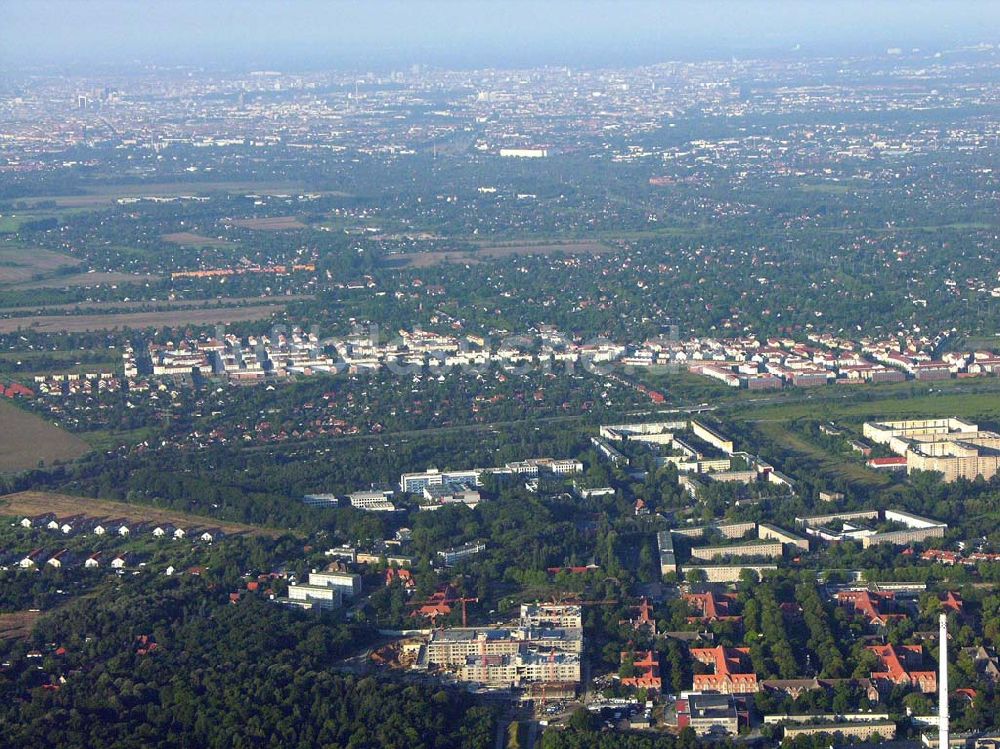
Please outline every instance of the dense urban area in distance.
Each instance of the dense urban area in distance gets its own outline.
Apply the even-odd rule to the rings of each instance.
[[[983,45],[944,50],[891,49],[868,56],[721,59],[593,69],[570,67],[450,70],[425,64],[377,72],[244,71],[141,65],[71,74],[33,70],[0,72],[0,746],[134,746],[688,749],[709,744],[814,749],[843,745],[978,749],[1000,748],[1000,47]]]

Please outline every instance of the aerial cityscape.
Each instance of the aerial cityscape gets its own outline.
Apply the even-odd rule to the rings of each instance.
[[[892,747],[896,749],[1000,749],[1000,8],[964,0],[672,2],[312,2],[266,4],[41,0],[9,5],[0,51],[0,747],[315,747],[427,749],[628,749]]]

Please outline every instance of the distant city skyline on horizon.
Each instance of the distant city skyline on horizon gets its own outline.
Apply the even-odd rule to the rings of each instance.
[[[885,53],[886,49],[944,51],[966,45],[997,43],[988,30],[1000,28],[1000,4],[932,0],[810,3],[773,0],[656,3],[631,0],[619,3],[557,0],[540,4],[516,0],[501,3],[424,1],[407,3],[385,0],[369,3],[320,3],[304,0],[253,5],[222,0],[206,4],[184,0],[163,4],[103,0],[81,3],[60,0],[8,4],[0,37],[0,63],[6,68],[147,64],[306,69],[321,67],[382,68],[421,64],[458,68],[554,65],[601,66],[645,64],[662,60],[743,56],[770,56]]]

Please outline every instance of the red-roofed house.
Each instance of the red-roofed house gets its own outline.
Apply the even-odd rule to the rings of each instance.
[[[759,691],[757,675],[751,671],[748,654],[750,648],[735,648],[720,646],[713,648],[692,648],[691,653],[696,661],[714,666],[714,674],[695,674],[693,678],[693,690],[698,691],[712,691],[728,694],[754,693]]]
[[[735,594],[727,594],[717,595],[711,591],[704,593],[685,594],[682,598],[693,608],[700,612],[700,616],[691,616],[686,619],[690,623],[700,622],[705,623],[725,621],[741,622],[743,617],[729,613],[737,598]]]
[[[410,570],[404,568],[388,567],[385,572],[385,584],[387,587],[392,585],[393,582],[398,580],[407,591],[414,590],[416,583]]]
[[[622,677],[621,681],[622,685],[659,691],[662,686],[659,670],[659,663],[653,651],[646,651],[636,654],[633,663],[637,673],[630,677]],[[632,656],[624,651],[620,656],[623,664]]]
[[[960,593],[951,591],[946,591],[939,599],[943,608],[949,611],[952,611],[958,614],[963,614],[964,602]]]
[[[867,461],[866,465],[870,468],[878,470],[905,470],[907,465],[907,458],[904,456],[893,456],[891,457],[882,457],[872,458]]]
[[[928,549],[921,554],[921,559],[928,561],[934,561],[948,565],[954,565],[961,561],[961,554],[957,552],[934,549]]]
[[[884,627],[891,622],[907,618],[905,614],[884,612],[882,609],[893,605],[895,598],[893,592],[873,592],[865,590],[859,591],[844,591],[838,592],[836,597],[839,605],[848,608],[856,614],[864,617],[870,625]]]
[[[646,598],[643,598],[639,606],[634,609],[639,613],[636,617],[626,620],[620,621],[619,624],[628,624],[637,630],[647,630],[649,634],[655,636],[657,633],[657,627],[654,616],[652,607]]]
[[[937,690],[936,672],[917,670],[922,667],[923,653],[921,645],[904,645],[897,647],[890,644],[871,646],[866,648],[878,657],[883,670],[871,673],[872,680],[879,686],[890,684],[917,687],[922,693],[933,693]]]

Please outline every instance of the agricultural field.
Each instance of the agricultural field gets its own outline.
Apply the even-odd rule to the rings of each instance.
[[[232,221],[233,225],[251,230],[272,231],[278,231],[307,228],[307,225],[303,223],[295,216],[280,216],[278,217],[257,218],[249,219],[236,219]]]
[[[0,497],[0,515],[15,517],[53,513],[60,517],[82,514],[92,518],[122,518],[133,523],[171,523],[177,527],[190,528],[218,527],[229,535],[238,534],[258,535],[275,537],[281,535],[281,531],[241,523],[225,522],[210,518],[182,512],[160,509],[147,505],[130,504],[116,501],[74,496],[40,491],[27,491]]]
[[[90,187],[74,195],[70,195],[27,197],[20,200],[30,205],[41,203],[61,208],[91,208],[110,204],[121,198],[136,198],[146,196],[169,197],[179,197],[187,195],[205,195],[211,193],[233,193],[252,192],[261,194],[274,193],[294,193],[304,190],[302,183],[291,183],[239,181],[187,181],[185,182],[161,182],[118,184],[113,184]]]
[[[0,249],[0,285],[17,284],[29,282],[67,268],[79,265],[80,260],[53,251],[36,248],[15,248],[10,247]]]
[[[194,309],[163,312],[134,312],[114,314],[97,314],[12,317],[0,320],[0,333],[7,333],[30,329],[34,332],[83,332],[122,329],[138,329],[153,327],[222,324],[267,319],[284,312],[286,305],[282,304],[262,304],[240,307],[230,307],[215,309]]]
[[[217,308],[231,307],[244,304],[255,305],[271,303],[272,297],[258,296],[254,297],[232,297],[201,299],[171,299],[126,301],[82,302],[54,304],[41,304],[33,306],[13,307],[0,307],[0,315],[6,314],[23,316],[29,312],[46,311],[111,310],[120,311],[124,310],[147,311]],[[281,295],[280,303],[312,300],[316,296],[312,294]]]
[[[432,251],[393,256],[389,260],[390,264],[398,266],[406,265],[417,268],[429,267],[446,262],[464,264],[482,263],[484,259],[494,259],[520,255],[541,255],[545,256],[561,253],[569,255],[591,255],[612,252],[616,249],[611,245],[595,241],[569,241],[565,242],[539,241],[537,242],[517,242],[500,244],[487,242],[478,243],[478,249],[474,251]]]
[[[541,241],[534,242],[491,243],[485,242],[481,244],[476,254],[485,255],[491,257],[503,257],[513,255],[550,255],[558,253],[571,254],[598,254],[612,252],[616,249],[605,243],[593,241],[579,241],[551,242]]]
[[[41,615],[41,611],[16,611],[18,612],[0,613],[0,640],[23,639],[28,637],[35,623]]]
[[[91,271],[87,272],[53,276],[24,283],[19,283],[12,287],[20,290],[33,289],[79,287],[91,287],[105,285],[140,283],[160,280],[161,276],[153,274],[136,274],[113,272]]]
[[[0,401],[0,472],[14,472],[34,468],[43,460],[47,465],[53,462],[74,460],[90,450],[88,443],[32,414],[26,412],[7,402]]]
[[[200,247],[212,246],[221,247],[231,246],[231,243],[227,240],[214,237],[209,237],[190,232],[173,232],[175,233],[165,234],[161,237],[163,241],[173,244]]]

